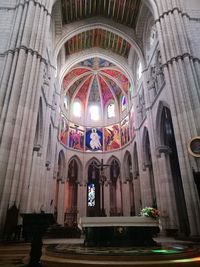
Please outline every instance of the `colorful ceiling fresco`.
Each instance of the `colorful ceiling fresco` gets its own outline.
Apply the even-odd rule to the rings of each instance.
[[[87,18],[94,16],[100,16],[114,20],[116,22],[126,25],[130,27],[135,28],[137,18],[139,11],[141,0],[62,0],[62,10],[63,22],[64,24]]]
[[[66,75],[63,81],[64,91],[69,95],[70,99],[79,99],[82,103],[85,108],[88,103],[86,102],[101,102],[103,108],[107,105],[110,100],[117,101],[117,105],[120,106],[120,96],[124,95],[128,97],[130,85],[129,81],[125,74],[121,72],[119,68],[118,68],[108,61],[101,58],[93,58],[81,62],[73,67]]]
[[[65,48],[66,54],[67,56],[72,54],[83,50],[92,48],[97,47],[111,51],[118,54],[123,57],[128,58],[129,53],[131,45],[124,39],[116,34],[106,30],[100,29],[93,29],[81,33],[75,36],[68,40],[65,44]]]

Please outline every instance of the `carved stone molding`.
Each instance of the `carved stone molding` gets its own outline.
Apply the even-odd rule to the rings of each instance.
[[[157,152],[157,157],[161,157],[161,155],[162,153],[168,155],[172,153],[172,149],[168,146],[163,145],[159,146],[156,148]]]

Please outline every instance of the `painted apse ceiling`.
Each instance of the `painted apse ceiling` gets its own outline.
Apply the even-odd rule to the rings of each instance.
[[[117,106],[120,112],[123,96],[128,100],[132,93],[133,89],[125,73],[117,66],[109,61],[97,56],[93,58],[89,58],[80,62],[69,69],[63,80],[63,86],[64,92],[71,107],[75,100],[79,100],[82,104],[84,111],[88,111],[88,107],[96,103],[101,109],[100,113],[103,115],[108,104],[113,103]],[[115,124],[106,126],[99,128],[89,128],[78,125],[68,121],[68,119],[62,114],[60,129],[60,137],[61,143],[68,147],[83,151],[109,151],[120,148],[128,143],[135,136],[134,125],[134,110],[130,106],[126,111],[126,117]],[[63,25],[72,23],[81,20],[94,17],[105,18],[124,25],[133,29],[135,29],[141,3],[141,0],[61,0],[62,16],[62,21]],[[79,52],[90,49],[99,48],[115,54],[124,60],[128,59],[132,45],[129,42],[129,40],[108,29],[102,28],[98,26],[75,34],[65,42],[64,46],[66,59],[72,55]],[[97,148],[92,148],[91,144],[91,134],[94,131],[99,134],[99,141],[101,144]],[[74,139],[81,140],[75,143]],[[133,126],[129,128],[129,122]]]
[[[65,94],[69,95],[69,100],[71,100],[78,99],[82,102],[84,108],[87,109],[89,102],[98,103],[103,109],[111,99],[120,107],[120,97],[123,93],[127,100],[129,94],[130,84],[125,74],[115,65],[101,58],[93,58],[91,59],[85,60],[71,68],[64,78],[63,82]],[[135,29],[141,3],[141,0],[61,0],[62,16],[62,24],[68,24],[96,16],[109,19],[117,23],[123,24],[133,29]],[[100,48],[116,54],[127,60],[130,52],[131,46],[128,40],[119,35],[115,32],[98,27],[92,29],[80,32],[68,39],[64,45],[66,58],[75,53],[94,48]]]
[[[98,103],[104,109],[108,102],[112,101],[120,105],[120,100],[122,95],[128,98],[130,88],[130,84],[128,79],[122,71],[116,66],[108,61],[101,58],[97,58],[88,59],[81,62],[74,66],[66,75],[63,81],[64,90],[69,96],[72,101],[78,99],[82,104],[85,110],[90,103]]]

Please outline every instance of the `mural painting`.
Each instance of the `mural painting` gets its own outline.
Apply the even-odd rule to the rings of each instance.
[[[127,144],[130,140],[130,135],[129,120],[128,115],[121,123],[121,145],[123,146]]]
[[[79,150],[83,150],[84,148],[84,127],[74,124],[70,124],[69,131],[69,147],[72,148]]]
[[[135,137],[135,127],[134,114],[134,110],[133,105],[130,112],[130,131],[131,139],[134,139]]]
[[[103,136],[102,129],[96,128],[86,128],[86,141],[85,145],[86,147],[86,151],[102,151],[103,149]]]
[[[113,125],[110,126],[104,128],[104,143],[105,151],[109,151],[111,150],[120,148],[120,140],[119,125],[117,124]]]
[[[61,114],[60,123],[60,130],[59,139],[62,144],[66,146],[67,146],[68,136],[69,129],[68,124],[68,122],[66,118],[62,115]]]

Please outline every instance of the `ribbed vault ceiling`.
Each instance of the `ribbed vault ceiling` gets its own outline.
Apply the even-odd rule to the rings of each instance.
[[[124,73],[116,66],[108,61],[101,58],[90,58],[92,59],[85,60],[78,64],[73,67],[66,75],[63,82],[65,92],[67,92],[72,100],[79,99],[82,103],[85,109],[90,102],[94,103],[95,102],[100,104],[104,108],[108,102],[108,101],[112,100],[119,105],[120,103],[120,97],[122,94],[126,96],[129,94],[130,84],[128,79]]]

